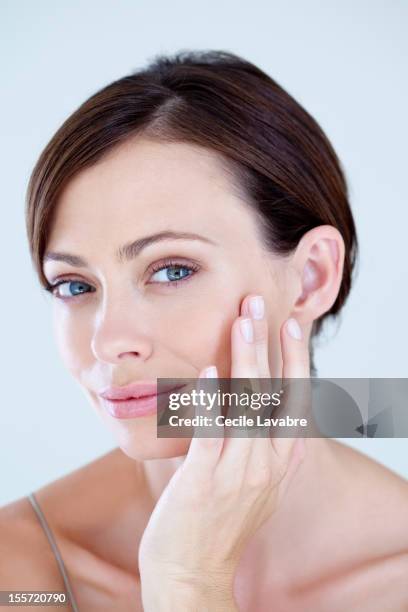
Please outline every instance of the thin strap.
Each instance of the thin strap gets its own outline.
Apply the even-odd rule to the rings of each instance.
[[[68,576],[61,554],[57,546],[55,539],[49,526],[34,494],[35,493],[30,493],[28,497],[37,515],[47,537],[60,569],[68,596],[71,603],[72,608],[74,612],[79,612]]]

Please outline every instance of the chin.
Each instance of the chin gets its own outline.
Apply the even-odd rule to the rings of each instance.
[[[186,455],[188,451],[191,440],[188,438],[150,438],[149,440],[145,439],[143,441],[127,440],[118,440],[118,444],[122,451],[130,458],[139,461],[154,459],[172,458]]]

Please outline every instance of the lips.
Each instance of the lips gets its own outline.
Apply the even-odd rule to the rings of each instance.
[[[133,399],[137,399],[143,397],[149,397],[157,394],[157,383],[142,382],[135,383],[122,387],[111,387],[100,393],[101,398],[111,401],[116,401]]]
[[[160,385],[160,393],[158,393],[157,387],[157,383],[147,382],[138,382],[122,387],[110,387],[99,394],[111,416],[121,419],[134,418],[153,415],[157,412],[157,399],[164,395],[186,386],[184,384],[175,385],[175,384]]]

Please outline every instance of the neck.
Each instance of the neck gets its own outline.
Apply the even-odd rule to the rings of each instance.
[[[183,456],[167,458],[144,460],[143,465],[145,477],[151,496],[153,504],[156,504],[166,486],[178,468],[183,462],[185,458],[185,454]]]

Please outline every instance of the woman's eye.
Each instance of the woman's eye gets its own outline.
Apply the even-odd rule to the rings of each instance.
[[[170,283],[175,281],[179,281],[188,276],[194,273],[194,270],[186,266],[178,265],[173,265],[164,267],[154,273],[151,277],[151,279],[154,279],[153,282],[164,283]]]
[[[52,291],[55,296],[59,298],[70,298],[90,292],[94,291],[93,287],[86,283],[82,281],[61,281],[52,287]]]

